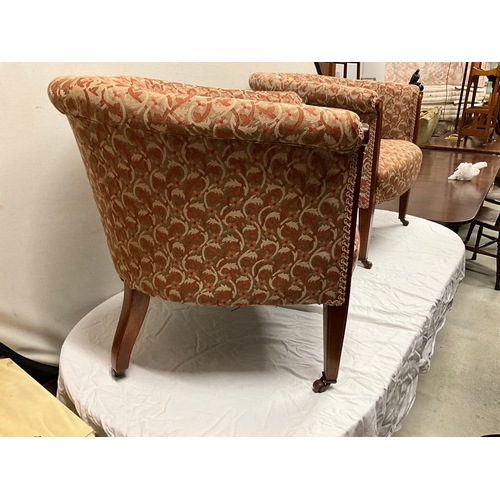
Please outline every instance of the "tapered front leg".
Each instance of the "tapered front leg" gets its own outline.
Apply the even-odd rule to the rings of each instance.
[[[365,268],[369,269],[372,267],[372,263],[368,259],[368,253],[373,223],[374,209],[374,204],[370,207],[365,209],[359,209],[359,222],[360,244],[358,260],[362,263]]]
[[[407,190],[404,194],[400,196],[399,201],[399,219],[405,227],[406,226],[410,223],[406,219],[407,210],[408,206],[410,191],[411,190]]]
[[[111,358],[112,362],[112,372],[115,377],[123,377],[129,365],[131,353],[148,309],[150,300],[150,296],[136,290],[132,290],[126,283],[124,286],[124,295],[121,313],[113,341]]]
[[[347,301],[341,306],[331,306],[325,305],[323,309],[323,334],[324,370],[321,378],[315,381],[313,385],[313,391],[317,393],[324,392],[331,383],[336,383],[340,365],[340,361],[347,321],[348,309]]]

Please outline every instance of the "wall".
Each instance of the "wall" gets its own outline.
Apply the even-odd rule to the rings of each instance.
[[[98,215],[75,142],[66,119],[49,102],[46,91],[48,83],[56,76],[71,74],[115,74],[147,76],[210,86],[248,88],[248,76],[255,71],[277,71],[316,72],[312,63],[0,63],[0,98],[2,113],[0,124],[0,342],[23,356],[41,363],[57,366],[62,343],[74,325],[94,307],[123,289],[113,268]]]
[[[378,81],[385,81],[385,62],[363,62],[361,65],[361,78],[367,78],[374,79]]]

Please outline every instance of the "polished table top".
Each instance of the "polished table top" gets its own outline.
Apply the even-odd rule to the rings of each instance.
[[[411,188],[407,213],[414,216],[443,224],[447,226],[458,226],[469,222],[473,220],[483,203],[500,167],[500,157],[496,155],[470,152],[456,152],[427,149],[423,149],[423,158],[421,170],[417,179]],[[469,181],[448,180],[460,163],[465,162],[474,164],[483,161],[487,163],[487,167],[481,169],[479,174]],[[398,199],[377,205],[377,208],[398,211]]]

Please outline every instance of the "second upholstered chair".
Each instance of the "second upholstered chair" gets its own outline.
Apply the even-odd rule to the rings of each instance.
[[[352,274],[356,256],[356,218],[360,184],[363,143],[366,133],[358,116],[350,111],[303,105],[300,96],[291,92],[260,92],[211,88],[137,77],[68,76],[55,79],[47,89],[54,107],[67,116],[77,142],[97,204],[115,269],[124,283],[124,300],[113,343],[111,357],[114,376],[122,376],[128,368],[133,347],[148,309],[150,297],[199,306],[240,306],[318,304],[324,305],[324,373],[313,385],[314,392],[321,392],[337,379],[347,317]]]
[[[360,247],[359,260],[368,268],[373,265],[368,259],[368,254],[374,211],[377,204],[399,198],[399,218],[403,224],[407,226],[406,214],[411,185],[416,179],[420,170],[422,159],[422,152],[416,144],[422,92],[414,85],[364,80],[355,80],[310,74],[288,73],[253,73],[249,79],[250,87],[255,90],[295,91],[310,105],[351,110],[359,115],[362,121],[370,125],[370,137],[365,154],[359,203],[360,213]]]

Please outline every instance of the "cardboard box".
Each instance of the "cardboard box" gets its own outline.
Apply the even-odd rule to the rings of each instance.
[[[91,427],[84,422],[41,385],[31,377],[10,359],[0,359],[0,437],[91,437],[95,435]]]

